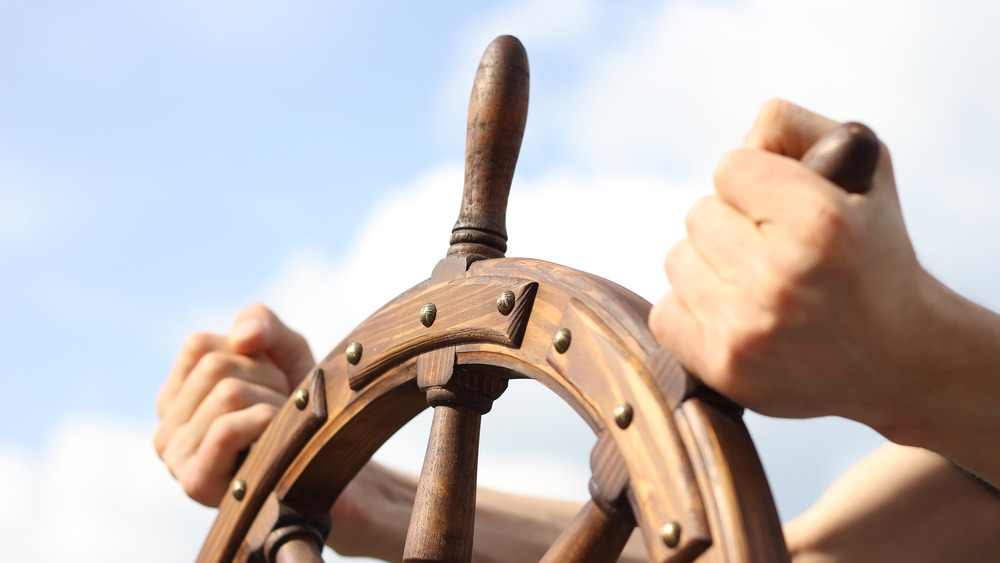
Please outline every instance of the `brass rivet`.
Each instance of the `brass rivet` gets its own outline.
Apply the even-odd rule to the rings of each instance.
[[[361,342],[354,342],[348,346],[346,352],[346,356],[349,363],[353,365],[357,365],[361,359],[363,350]]]
[[[421,308],[419,316],[421,323],[426,327],[430,327],[434,322],[436,318],[436,306],[432,303],[427,303]]]
[[[555,335],[553,339],[553,344],[557,352],[561,354],[567,351],[571,342],[571,334],[570,330],[566,328],[561,328]]]
[[[303,410],[308,405],[309,399],[309,391],[306,389],[299,389],[296,393],[294,398],[294,402],[296,406],[299,410]]]
[[[680,525],[676,522],[669,522],[661,528],[660,534],[666,546],[672,548],[676,547],[680,542],[681,530]]]
[[[620,428],[625,429],[630,425],[633,415],[633,408],[628,402],[622,402],[613,411],[615,421]]]
[[[509,290],[504,290],[497,299],[497,308],[500,313],[505,316],[509,315],[513,310],[515,303],[515,296],[513,292]]]
[[[238,480],[233,482],[232,488],[232,492],[233,496],[237,501],[241,501],[244,497],[247,490],[247,486],[245,480]]]

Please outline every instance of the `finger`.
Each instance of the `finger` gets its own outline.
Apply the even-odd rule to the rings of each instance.
[[[194,333],[187,337],[168,377],[158,394],[156,402],[157,413],[162,421],[167,411],[176,398],[188,376],[196,364],[207,354],[211,352],[230,352],[231,348],[227,339],[223,336],[205,333]]]
[[[728,285],[695,250],[688,239],[680,241],[671,248],[666,258],[664,267],[673,291],[691,314],[705,327],[718,312],[722,296],[728,294]]]
[[[158,427],[154,435],[154,446],[159,455],[165,459],[168,451],[174,459],[191,457],[203,438],[205,433],[215,418],[244,409],[259,403],[263,403],[280,406],[287,400],[287,395],[262,385],[250,382],[238,377],[230,377],[220,381],[203,400],[198,403],[193,413],[184,418],[179,415],[175,418],[169,418]]]
[[[752,220],[716,196],[708,196],[696,202],[689,211],[685,221],[690,243],[696,252],[707,262],[720,278],[729,283],[734,283],[745,278],[745,273],[754,268],[755,249],[761,242],[761,234]]]
[[[670,291],[651,308],[648,320],[649,327],[657,343],[676,357],[681,364],[691,369],[696,369],[697,361],[696,351],[702,349],[705,336],[704,328],[675,291]]]
[[[766,103],[760,111],[751,130],[744,141],[744,148],[760,149],[799,160],[818,139],[836,127],[839,123],[784,100],[775,99]]]
[[[270,403],[258,403],[241,410],[225,414],[213,420],[179,479],[186,493],[198,502],[211,506],[217,506],[225,493],[236,470],[238,461],[242,453],[256,441],[276,415],[280,408]]]
[[[290,391],[285,375],[269,362],[255,359],[233,353],[211,352],[203,356],[193,369],[166,414],[163,425],[167,427],[175,427],[188,421],[207,399],[210,393],[218,393],[219,384],[225,381],[227,387],[238,381],[255,384],[270,389],[285,399]],[[232,389],[223,386],[222,392]]]
[[[260,304],[255,304],[245,308],[238,313],[231,331],[229,340],[235,351],[248,355],[265,355],[287,376],[290,388],[297,386],[315,363],[307,342],[301,335],[287,327],[272,311]]]
[[[829,181],[807,168],[798,161],[779,155],[759,150],[741,149],[729,153],[721,159],[715,170],[714,180],[717,193],[720,198],[760,227],[772,224],[781,226],[796,225],[807,225],[815,217],[809,214],[836,210],[846,205],[850,195]]]

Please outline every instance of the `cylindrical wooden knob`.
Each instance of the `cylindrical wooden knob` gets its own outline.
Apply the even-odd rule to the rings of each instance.
[[[812,169],[830,180],[847,191],[853,193],[864,193],[870,190],[874,172],[877,166],[880,149],[880,143],[874,132],[865,125],[855,122],[849,122],[841,125],[818,140],[803,156],[802,162]]]
[[[481,60],[474,82],[469,108],[467,134],[465,180],[461,210],[451,236],[449,255],[466,254],[492,258],[505,256],[507,236],[505,222],[507,200],[526,122],[529,86],[529,69],[526,51],[519,40],[510,36],[501,36],[494,40],[487,48]]]

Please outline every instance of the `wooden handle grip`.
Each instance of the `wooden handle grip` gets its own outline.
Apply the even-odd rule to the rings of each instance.
[[[871,187],[873,176],[878,163],[880,143],[873,131],[865,125],[855,122],[849,122],[841,125],[818,140],[806,153],[802,159],[803,163],[850,193],[866,193]]]
[[[527,114],[529,83],[529,69],[526,51],[519,40],[510,36],[500,36],[487,47],[476,74],[469,106],[466,153],[465,183],[461,209],[452,233],[448,255],[467,254],[488,257],[501,257],[505,254],[507,237],[505,222],[507,201],[512,179],[522,140]]]

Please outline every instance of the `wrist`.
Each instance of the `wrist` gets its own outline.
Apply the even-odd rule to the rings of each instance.
[[[909,305],[905,324],[898,327],[900,337],[886,354],[892,363],[885,367],[884,377],[888,382],[881,406],[866,423],[892,441],[904,445],[918,446],[938,453],[993,483],[1000,479],[1000,457],[995,447],[995,438],[1000,432],[1000,411],[996,407],[1000,394],[1000,316],[959,295],[921,269],[916,284],[916,297]]]

